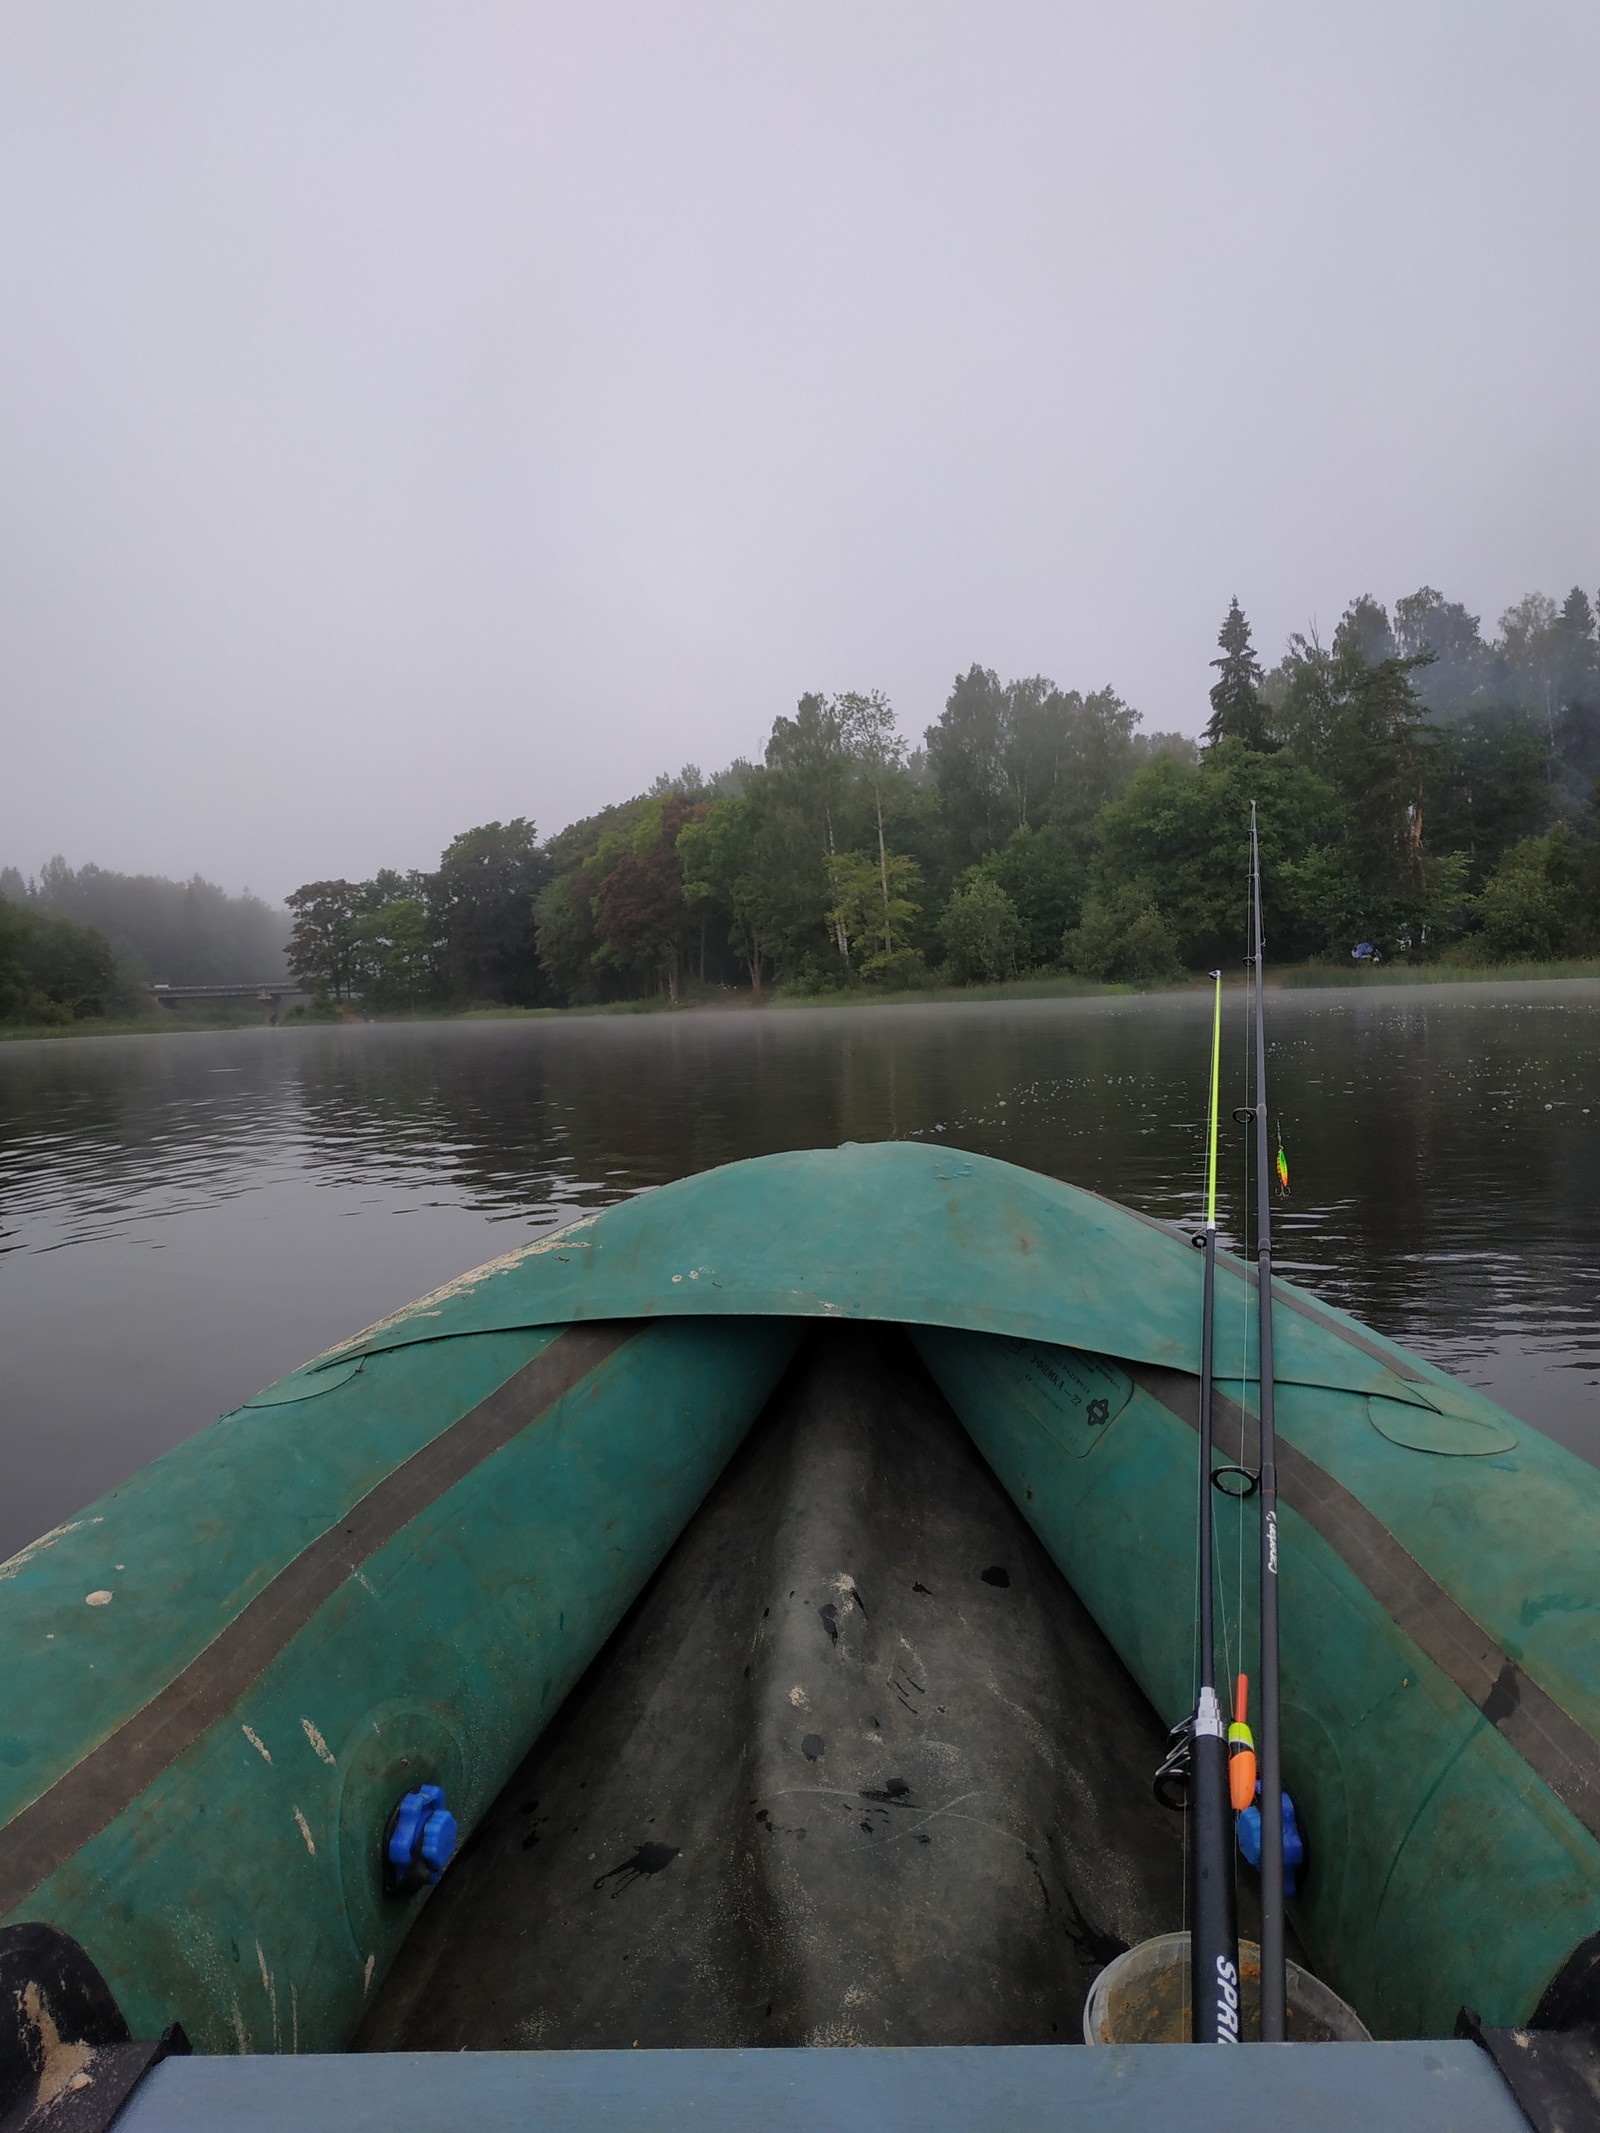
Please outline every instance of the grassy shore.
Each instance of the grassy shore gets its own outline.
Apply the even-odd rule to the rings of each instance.
[[[1373,987],[1600,979],[1600,958],[1496,964],[1442,962],[1418,965],[1388,964],[1363,968],[1328,965],[1291,966],[1276,974],[1269,972],[1268,983],[1284,989],[1329,988],[1364,990]]]
[[[130,1017],[95,1017],[58,1024],[0,1024],[0,1041],[27,1041],[139,1035],[157,1036],[178,1033],[200,1033],[266,1027],[263,1013],[227,1012],[213,1017],[181,1016],[163,1008],[155,1013]]]
[[[1175,979],[1122,982],[1094,981],[1060,973],[969,985],[925,985],[889,992],[875,992],[860,988],[840,988],[816,994],[774,993],[770,1004],[787,1009],[968,1003],[1102,997],[1180,991],[1205,983],[1204,979],[1187,974]]]
[[[928,984],[888,992],[845,987],[817,993],[775,991],[756,996],[747,990],[689,987],[677,1004],[664,996],[567,1008],[475,1007],[458,1011],[436,1010],[414,1019],[522,1020],[587,1016],[823,1009],[875,1009],[901,1006],[1161,995],[1207,990],[1210,980],[1202,973],[1186,973],[1176,978],[1125,982],[1096,981],[1059,973],[965,986]],[[1447,984],[1466,985],[1600,978],[1600,958],[1551,963],[1378,965],[1302,964],[1267,969],[1269,990],[1334,989],[1354,992],[1402,986]],[[1230,988],[1248,981],[1243,969],[1226,972],[1225,982]]]
[[[880,994],[849,987],[818,994],[789,994],[694,988],[675,1004],[662,997],[563,1008],[480,1005],[461,1010],[427,1009],[415,1015],[369,1018],[352,1009],[337,1021],[521,1021],[697,1012],[747,1012],[759,1010],[851,1009],[1170,994],[1206,988],[1204,974],[1187,974],[1176,979],[1117,983],[1093,981],[1060,974],[965,986],[930,985]],[[1361,968],[1331,964],[1291,965],[1267,972],[1269,989],[1360,991],[1434,985],[1477,985],[1600,979],[1600,958],[1557,962],[1397,964]],[[224,1010],[208,1017],[180,1016],[164,1009],[153,1015],[85,1020],[56,1025],[0,1025],[0,1041],[207,1033],[267,1027],[259,1012]],[[337,1026],[321,1018],[285,1019],[287,1029]],[[1229,972],[1229,987],[1246,981],[1244,972]]]
[[[1444,984],[1465,985],[1600,979],[1600,958],[1562,962],[1491,965],[1459,963],[1357,965],[1309,964],[1267,968],[1266,981],[1269,990],[1339,990],[1357,992],[1378,988]],[[773,1005],[789,1008],[875,1006],[1165,994],[1208,989],[1210,980],[1202,973],[1188,973],[1174,979],[1111,983],[1054,975],[959,987],[930,986],[874,995],[860,989],[842,989],[815,996],[775,995]],[[1240,968],[1224,974],[1228,988],[1248,982],[1248,972]]]

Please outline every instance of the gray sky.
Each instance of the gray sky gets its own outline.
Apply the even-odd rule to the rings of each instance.
[[[1247,5],[900,0],[482,4],[482,0],[7,0],[0,33],[0,860],[191,872],[277,896],[308,877],[429,863],[456,830],[526,812],[547,832],[681,764],[751,754],[803,689],[885,688],[916,737],[969,662],[1123,691],[1153,727],[1199,728],[1219,619],[1237,590],[1264,652],[1366,589],[1387,600],[1429,581],[1493,619],[1524,591],[1599,582],[1600,12],[1589,0],[1273,0]]]

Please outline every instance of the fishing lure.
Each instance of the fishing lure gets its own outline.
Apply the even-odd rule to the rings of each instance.
[[[1280,1190],[1287,1195],[1289,1189],[1289,1169],[1287,1157],[1282,1144],[1281,1127],[1280,1125],[1275,1164],[1275,1170]]]

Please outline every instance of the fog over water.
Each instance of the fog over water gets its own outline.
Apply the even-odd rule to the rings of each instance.
[[[1117,6],[878,4],[505,7],[499,0],[285,0],[271,7],[18,0],[0,16],[0,466],[0,861],[34,870],[48,854],[253,888],[275,899],[302,880],[431,863],[458,829],[526,814],[546,833],[682,763],[751,754],[803,690],[885,689],[917,737],[971,661],[1085,690],[1113,683],[1154,728],[1199,729],[1218,622],[1237,591],[1270,662],[1291,630],[1431,582],[1492,620],[1524,592],[1596,584],[1593,353],[1600,298],[1592,133],[1600,12],[1583,4]]]
[[[0,1552],[8,1552],[308,1357],[459,1272],[588,1209],[723,1161],[790,1148],[896,1136],[962,1146],[1048,1172],[1169,1220],[1197,1216],[1209,1031],[1203,995],[1019,1003],[266,1030],[207,1036],[0,1045],[0,1350],[6,1357],[8,1484],[0,1505]],[[1487,1390],[1515,1413],[1600,1462],[1600,1258],[1592,1212],[1600,1197],[1600,983],[1283,993],[1271,1002],[1273,1106],[1290,1160],[1292,1190],[1275,1215],[1279,1270]],[[1230,1004],[1224,1098],[1243,1100],[1244,1015]],[[1223,1162],[1221,1218],[1240,1226],[1242,1162],[1236,1145]]]

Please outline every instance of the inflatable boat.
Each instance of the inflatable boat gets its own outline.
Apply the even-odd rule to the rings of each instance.
[[[1131,1941],[1180,1923],[1182,1824],[1150,1792],[1167,1731],[1194,1696],[1194,1496],[1201,1266],[1184,1233],[1046,1177],[948,1148],[895,1143],[772,1156],[716,1169],[584,1218],[460,1279],[288,1376],[0,1566],[0,1917],[11,1966],[70,1948],[135,2037],[181,2029],[205,2055],[483,2049],[1067,2043],[1097,1969]],[[1457,1381],[1284,1281],[1274,1283],[1285,1770],[1308,1850],[1290,1916],[1298,1952],[1380,2038],[1448,2038],[1466,2007],[1489,2026],[1593,2018],[1600,1967],[1600,1472]],[[1256,1405],[1254,1267],[1221,1254],[1215,1322],[1217,1457],[1249,1474]],[[1253,1652],[1253,1507],[1220,1512],[1216,1601],[1230,1655]]]

